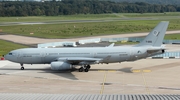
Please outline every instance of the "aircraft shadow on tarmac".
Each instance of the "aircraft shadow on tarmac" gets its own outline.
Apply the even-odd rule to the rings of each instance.
[[[74,80],[78,80],[78,78],[74,77],[76,76],[71,73],[77,70],[77,69],[68,70],[60,71],[56,71],[52,70],[49,68],[45,69],[40,69],[44,72],[37,72],[40,73],[49,73],[59,76],[69,79]]]
[[[10,70],[11,72],[14,71],[37,71],[37,73],[47,73],[55,74],[55,75],[63,77],[68,79],[75,80],[79,80],[75,77],[76,76],[71,73],[72,72],[78,70],[76,69],[69,70],[59,71],[55,71],[51,70],[51,68],[50,67],[40,68],[31,68],[27,67],[26,69],[26,66],[24,70],[20,70],[22,69],[15,67],[17,68],[10,68],[5,66],[5,67],[0,68],[0,72],[1,70],[4,70],[1,72],[0,73],[6,74],[5,70],[6,71],[9,71],[7,72],[8,74]],[[39,72],[38,71],[39,69]]]
[[[124,67],[126,68],[116,69],[91,69],[88,71],[118,71],[126,73],[132,73],[131,69],[133,68],[131,67]]]
[[[58,71],[50,70],[52,69],[48,66],[43,67],[45,68],[31,68],[27,67],[27,68],[25,67],[24,71],[39,71],[38,70],[40,71],[36,73],[50,73],[64,78],[72,80],[80,80],[71,72],[78,72],[79,74],[78,68],[74,68],[70,70]],[[88,71],[98,71],[96,72],[101,71],[119,71],[127,73],[132,73],[131,71],[132,67],[124,67],[126,68],[116,69],[91,69]],[[13,71],[22,71],[24,70],[20,70],[20,68],[10,68],[5,66],[5,67],[0,68],[0,70]],[[86,72],[85,72],[84,73],[88,73]],[[80,72],[82,73],[84,72]],[[90,72],[89,74],[91,74]]]
[[[179,60],[178,62],[176,62],[164,64],[152,66],[140,69],[141,70],[148,70],[146,69],[154,71],[161,70],[166,68],[170,68],[179,66],[180,64]]]

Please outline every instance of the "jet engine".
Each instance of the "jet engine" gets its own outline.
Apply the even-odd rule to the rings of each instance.
[[[54,70],[67,70],[72,68],[72,65],[68,63],[64,62],[57,61],[55,62],[51,62],[51,69]]]

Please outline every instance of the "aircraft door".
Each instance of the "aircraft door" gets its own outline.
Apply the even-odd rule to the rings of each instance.
[[[19,61],[19,63],[23,63],[23,52],[19,53],[17,55],[17,61]]]
[[[92,55],[93,58],[96,58],[97,57],[97,53],[95,52],[93,52]]]

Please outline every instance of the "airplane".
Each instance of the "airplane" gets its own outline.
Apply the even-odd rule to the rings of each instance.
[[[69,70],[77,66],[82,66],[79,68],[79,72],[88,72],[92,64],[101,64],[106,63],[104,64],[113,63],[128,61],[134,61],[152,56],[166,52],[164,46],[162,46],[162,42],[164,38],[164,36],[168,27],[169,22],[167,21],[161,21],[140,43],[133,46],[114,46],[114,44],[111,45],[107,47],[82,47],[76,48],[78,47],[70,48],[27,48],[14,50],[5,55],[5,59],[13,62],[20,63],[21,67],[21,70],[25,70],[23,64],[51,64],[51,69],[54,70]]]

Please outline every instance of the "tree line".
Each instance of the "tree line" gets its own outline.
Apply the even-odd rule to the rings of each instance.
[[[39,2],[17,2],[19,1],[13,2],[0,2],[0,16],[44,16],[42,15],[49,16],[65,15],[82,14],[93,14],[112,13],[156,13],[171,12],[175,12],[180,11],[180,6],[174,5],[165,5],[151,4],[140,2],[133,3],[121,2],[102,1],[94,0],[87,0],[89,1],[81,0],[61,0],[63,1]]]
[[[180,0],[105,0],[108,1],[123,2],[129,2],[133,3],[138,2],[144,2],[152,4],[164,4],[169,5],[167,4],[176,5],[180,5]]]

